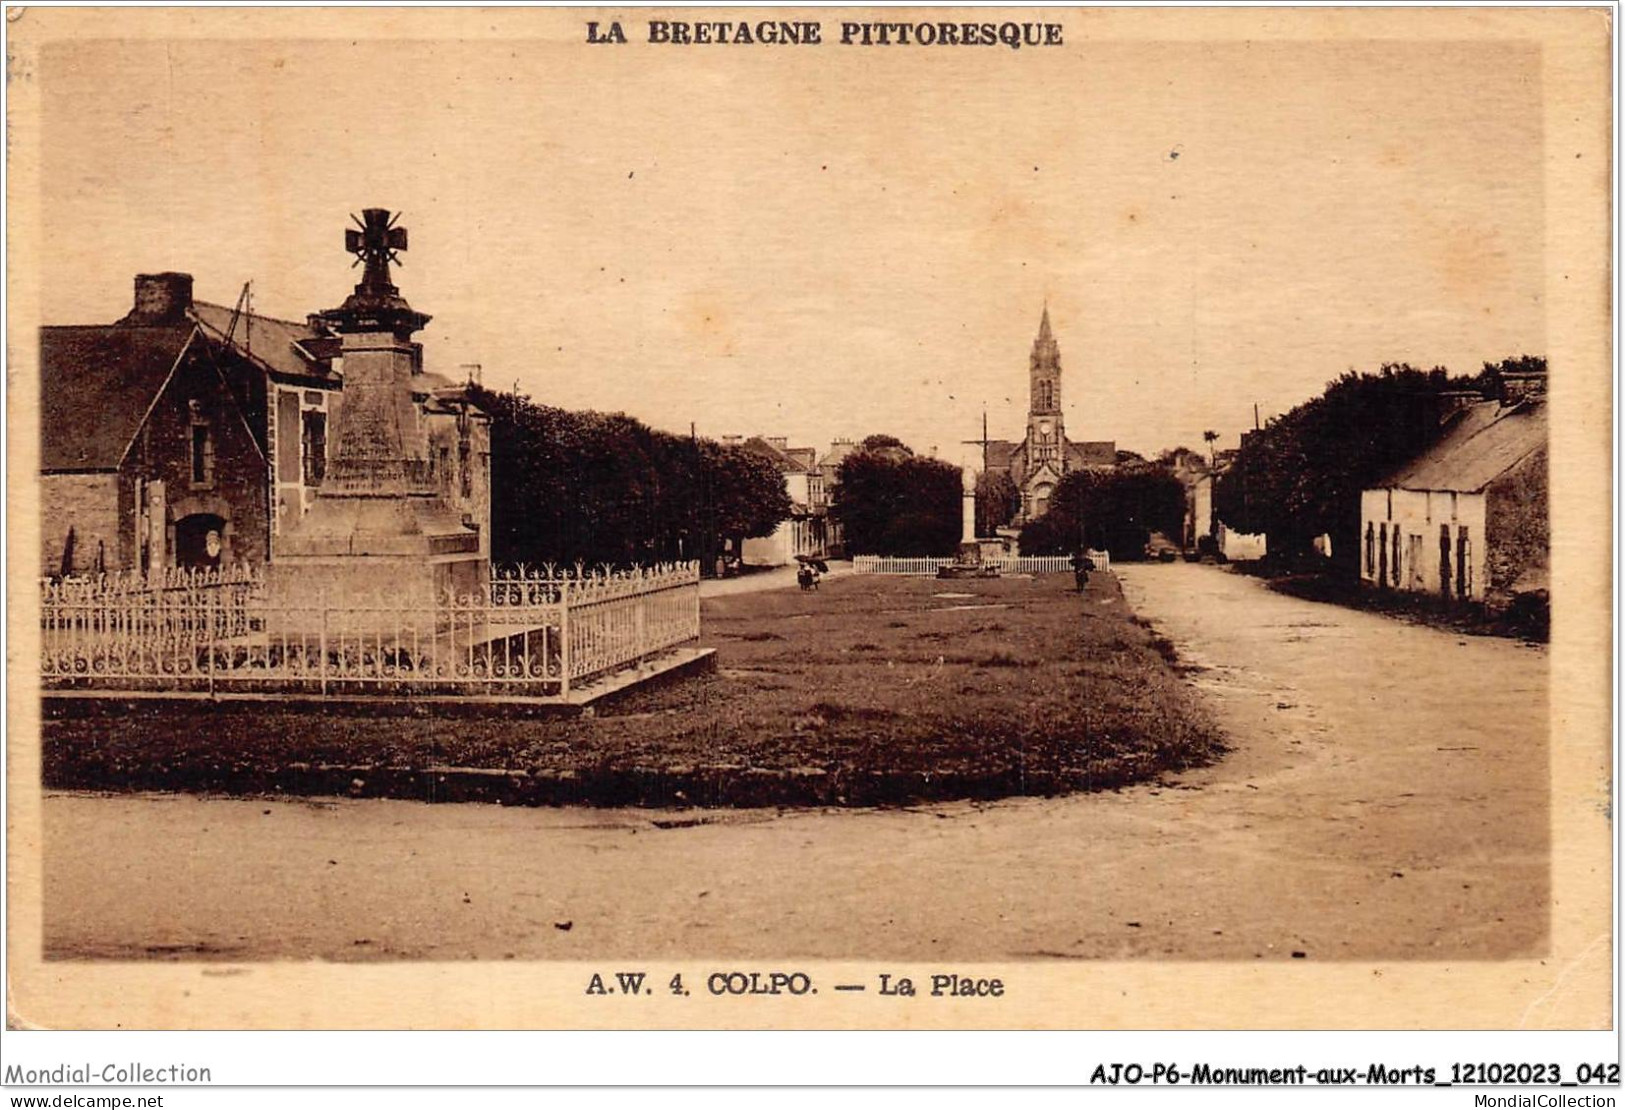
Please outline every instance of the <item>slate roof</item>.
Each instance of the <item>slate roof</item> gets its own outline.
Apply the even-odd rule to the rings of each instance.
[[[1068,469],[1115,466],[1117,462],[1115,441],[1093,441],[1083,442],[1067,440]],[[1024,442],[1018,441],[990,440],[986,445],[988,469],[1011,469],[1016,457],[1024,449]]]
[[[817,468],[817,453],[815,448],[807,447],[792,447],[783,452],[797,464],[802,471],[811,471]]]
[[[331,370],[330,358],[336,343],[326,332],[313,330],[308,324],[245,313],[232,333],[232,348],[276,374],[286,377],[327,379],[336,387],[340,379]],[[232,308],[194,300],[190,310],[193,316],[213,337],[223,340],[231,326]]]
[[[1117,462],[1116,446],[1114,441],[1068,441],[1069,461],[1076,466],[1115,466]]]
[[[1440,440],[1393,475],[1381,488],[1478,492],[1547,444],[1546,405],[1541,401],[1505,407],[1495,400],[1470,406],[1453,417]]]
[[[147,412],[195,331],[193,323],[156,326],[61,326],[40,328],[41,416],[41,470],[116,470]]]
[[[808,447],[780,449],[760,436],[751,436],[740,447],[773,461],[783,473],[806,473],[816,469],[816,449]]]
[[[818,466],[832,473],[848,455],[857,450],[857,445],[849,441],[832,443],[830,450],[819,459]]]
[[[742,449],[758,455],[771,461],[780,468],[781,472],[792,472],[798,469],[797,465],[789,458],[787,454],[768,442],[762,436],[753,436],[748,438],[740,445]]]
[[[1022,445],[1018,442],[999,440],[989,440],[986,445],[986,453],[987,465],[989,469],[1008,469],[1014,455]]]

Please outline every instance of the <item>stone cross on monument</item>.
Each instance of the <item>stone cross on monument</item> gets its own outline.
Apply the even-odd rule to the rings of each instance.
[[[346,249],[357,256],[355,264],[364,264],[363,278],[341,307],[321,314],[344,338],[344,399],[334,436],[335,455],[329,468],[328,489],[357,495],[403,496],[414,486],[432,488],[432,480],[426,473],[426,446],[414,442],[417,421],[409,379],[421,371],[421,349],[408,341],[431,317],[413,310],[390,280],[390,261],[400,263],[397,252],[407,250],[407,233],[385,209],[365,209],[356,229],[346,229]]]
[[[424,422],[414,395],[414,380],[422,374],[422,346],[410,338],[431,319],[408,304],[390,280],[390,266],[407,247],[407,232],[386,209],[368,208],[345,235],[345,246],[364,267],[362,279],[342,305],[320,314],[342,340],[335,364],[344,381],[333,423],[326,477],[307,514],[286,521],[273,549],[272,575],[292,587],[361,592],[384,585],[404,594],[434,597],[483,591],[490,570],[479,554],[479,535],[439,493],[442,478],[433,472]]]

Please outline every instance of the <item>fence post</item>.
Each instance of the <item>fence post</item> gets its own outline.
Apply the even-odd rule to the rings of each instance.
[[[208,693],[211,701],[215,696],[214,655],[215,626],[217,615],[215,610],[216,600],[213,590],[205,593],[208,602],[205,607],[207,668],[208,680]]]
[[[570,601],[570,581],[564,578],[560,581],[559,604],[560,664],[560,699],[568,697],[570,685],[570,631],[569,627]]]
[[[328,613],[327,598],[327,588],[325,584],[321,588],[319,594],[319,603],[321,610],[321,618],[319,636],[320,697],[326,698],[328,691],[328,663],[327,640]]]
[[[637,654],[636,665],[640,671],[643,667],[648,650],[647,641],[647,625],[646,612],[649,594],[641,594],[636,596],[636,602],[634,610],[634,629],[635,645]]]

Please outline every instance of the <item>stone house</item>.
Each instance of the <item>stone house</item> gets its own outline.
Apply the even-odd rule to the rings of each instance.
[[[308,512],[325,477],[329,452],[328,431],[342,403],[343,372],[338,338],[318,316],[299,323],[193,300],[191,275],[180,273],[137,275],[132,311],[112,325],[43,327],[40,336],[42,573],[53,576],[266,563],[275,559],[277,538],[292,514]],[[420,374],[414,397],[441,487],[478,529],[486,556],[489,543],[489,423],[458,386],[433,374]]]
[[[1445,395],[1448,411],[1439,440],[1377,487],[1361,492],[1361,578],[1373,588],[1402,590],[1504,607],[1518,595],[1549,592],[1548,435],[1544,369],[1501,374],[1489,399]]]

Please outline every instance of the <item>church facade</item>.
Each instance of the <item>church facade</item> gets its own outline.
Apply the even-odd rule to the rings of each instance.
[[[1075,470],[1115,468],[1117,462],[1115,441],[1072,441],[1066,437],[1062,403],[1062,369],[1059,345],[1053,333],[1046,304],[1029,359],[1029,407],[1024,438],[1020,441],[992,440],[985,441],[985,464],[987,471],[1008,473],[1021,495],[1021,506],[1014,522],[1017,526],[1045,514],[1055,488],[1066,474]]]

